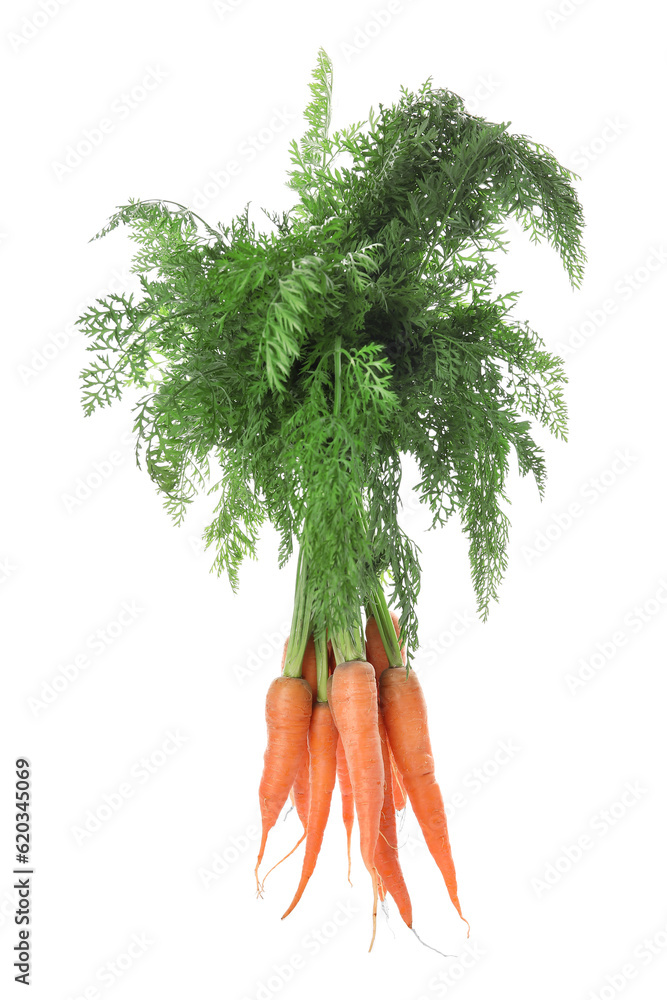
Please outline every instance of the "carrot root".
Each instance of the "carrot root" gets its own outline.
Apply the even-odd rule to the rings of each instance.
[[[398,843],[396,823],[396,815],[393,797],[393,786],[387,734],[382,714],[380,714],[378,720],[384,768],[384,799],[381,813],[379,833],[375,854],[375,864],[385,889],[393,898],[398,908],[401,917],[408,927],[412,927],[412,905],[398,857]]]
[[[264,756],[264,766],[259,789],[260,808],[262,821],[262,833],[255,871],[256,884],[259,892],[260,887],[258,871],[263,857],[269,832],[274,825],[292,787],[303,755],[307,749],[307,736],[312,708],[312,696],[310,688],[305,680],[282,675],[272,681],[267,692],[266,703],[267,745]]]
[[[300,880],[292,902],[281,918],[285,919],[298,903],[315,868],[329,814],[331,801],[336,779],[336,749],[338,737],[328,703],[316,703],[313,709],[308,736],[310,756],[310,806],[307,823],[306,847]]]
[[[354,660],[338,664],[332,676],[331,691],[332,707],[345,754],[360,831],[360,848],[364,864],[371,876],[373,887],[373,932],[370,949],[375,941],[378,894],[378,874],[374,859],[380,825],[380,819],[384,797],[384,771],[381,742],[378,726],[378,709],[377,686],[373,666],[365,660]]]
[[[445,881],[450,898],[460,917],[464,919],[458,898],[457,881],[449,840],[443,797],[435,776],[424,695],[414,670],[407,675],[403,669],[390,668],[382,672],[379,685],[381,709],[390,745],[414,812],[422,830],[427,846]]]

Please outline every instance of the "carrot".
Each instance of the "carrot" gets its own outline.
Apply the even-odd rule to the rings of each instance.
[[[354,819],[354,801],[348,768],[342,741],[339,735],[336,752],[336,761],[338,782],[340,790],[342,803],[342,815],[347,837],[348,881],[351,886],[351,838]]]
[[[287,650],[289,642],[289,634],[285,640],[280,667],[280,674],[282,674],[286,659]],[[296,805],[295,799],[294,784],[289,793],[289,797],[292,807]]]
[[[377,689],[372,665],[362,659],[338,663],[332,676],[331,695],[336,724],[340,734],[348,767],[360,832],[360,846],[363,861],[372,878],[373,890],[373,933],[370,948],[375,938],[378,889],[378,875],[374,860],[384,796],[384,773],[378,723]]]
[[[296,807],[297,813],[305,830],[307,823],[310,790],[309,781],[309,762],[306,756],[302,761],[294,783],[289,794],[290,802]],[[316,669],[313,639],[311,635],[307,642],[302,663],[302,676],[308,683],[313,693],[313,702],[316,695]],[[284,645],[281,664],[281,674],[284,667],[289,639],[288,635]]]
[[[381,674],[389,665],[388,658],[380,634],[376,619],[371,615],[366,621],[366,652],[367,660],[373,665],[378,683]],[[398,615],[393,610],[390,614],[397,638],[400,634],[400,624]],[[401,652],[404,665],[406,661],[406,650],[401,644]]]
[[[309,686],[303,678],[279,676],[272,681],[267,692],[265,712],[267,728],[267,745],[264,756],[264,766],[259,788],[259,794],[262,823],[262,834],[255,872],[258,890],[259,886],[258,870],[262,860],[269,831],[273,827],[286,800],[297,773],[301,759],[306,750],[308,728],[312,711],[312,694]]]
[[[446,815],[441,791],[435,778],[433,757],[428,729],[426,704],[420,682],[412,669],[408,675],[402,668],[389,668],[382,672],[379,688],[382,712],[390,745],[412,806],[425,838],[429,850],[443,876],[452,902],[464,921],[458,897],[456,877],[448,835]]]
[[[293,785],[290,791],[290,799],[295,808],[305,831],[307,827],[310,800],[310,781],[309,772],[310,768],[309,753],[308,748],[302,759]],[[301,667],[303,678],[307,681],[312,692],[312,699],[314,704],[317,691],[317,681],[314,638],[310,635],[307,642]],[[287,647],[286,643],[284,654],[285,658]],[[283,667],[285,661],[283,657]]]
[[[392,895],[399,909],[401,916],[408,927],[412,928],[412,906],[398,858],[398,844],[395,809],[392,786],[388,739],[381,713],[378,720],[385,778],[384,783],[384,800],[381,813],[379,834],[375,854],[375,862],[378,872],[386,890]]]
[[[308,735],[310,755],[310,805],[307,822],[307,834],[305,851],[300,881],[293,899],[290,905],[283,915],[283,919],[292,911],[299,901],[315,868],[330,810],[330,806],[336,778],[336,748],[338,736],[328,703],[318,701],[313,708]]]
[[[289,792],[289,797],[291,804],[295,807],[305,829],[305,825],[302,814],[304,811],[301,802],[297,807],[295,789],[299,781],[299,773],[297,777]],[[289,634],[285,640],[280,667],[280,674],[282,674],[286,659],[287,650],[289,641]],[[307,818],[307,807],[306,805],[305,814]],[[303,760],[299,770],[303,767]]]
[[[292,849],[269,869],[261,883],[262,890],[269,874],[285,860],[290,857],[306,837],[307,832],[311,790],[310,777],[310,750],[307,742],[306,750],[301,759],[295,779],[289,793],[290,801],[295,808],[303,827],[303,834]],[[314,641],[311,634],[307,642],[302,663],[302,677],[307,681],[312,692],[312,698],[314,703],[317,689],[316,680],[316,670]],[[285,643],[281,671],[284,666],[289,636]]]
[[[366,658],[373,665],[378,683],[382,672],[389,667],[388,659],[375,618],[371,616],[367,618],[366,629]],[[406,794],[390,747],[389,751],[395,808],[399,811],[405,807],[406,801]],[[399,616],[391,610],[390,614],[397,638],[400,634]],[[405,647],[401,644],[401,652],[404,665],[406,661]]]

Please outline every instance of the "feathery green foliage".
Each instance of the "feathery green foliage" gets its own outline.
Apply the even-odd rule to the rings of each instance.
[[[459,96],[426,83],[414,94],[403,88],[397,104],[370,112],[369,119],[330,135],[332,70],[327,54],[320,50],[305,114],[308,128],[300,142],[291,142],[289,184],[299,200],[284,214],[266,213],[272,228],[259,232],[244,211],[227,227],[213,228],[185,207],[169,202],[129,200],[94,239],[125,223],[139,248],[133,260],[142,295],[107,295],[78,320],[96,359],[81,374],[86,415],[135,386],[144,391],[136,406],[137,461],[143,461],[177,524],[196,493],[207,489],[218,498],[205,538],[215,553],[214,567],[236,586],[243,558],[255,555],[259,530],[267,519],[280,533],[280,566],[299,545],[308,574],[314,628],[354,628],[359,611],[381,575],[387,575],[411,648],[417,645],[415,606],[420,582],[418,548],[399,526],[401,455],[413,454],[421,471],[418,492],[437,526],[457,512],[466,533],[479,612],[486,617],[505,569],[508,531],[505,484],[513,452],[522,475],[532,474],[541,493],[545,482],[544,454],[531,435],[531,420],[564,439],[566,428],[562,362],[546,350],[537,333],[511,315],[517,293],[497,294],[493,251],[506,251],[504,221],[512,216],[534,241],[546,240],[559,254],[573,287],[580,286],[585,258],[581,240],[583,218],[570,173],[545,147],[467,112]]]

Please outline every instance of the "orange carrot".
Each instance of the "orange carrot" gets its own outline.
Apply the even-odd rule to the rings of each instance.
[[[441,791],[435,778],[433,757],[428,729],[426,705],[421,685],[413,670],[406,676],[405,669],[389,668],[382,672],[379,686],[381,707],[390,745],[412,806],[421,828],[428,848],[443,876],[452,902],[464,921],[458,897],[456,877],[448,835],[446,815]]]
[[[305,679],[281,676],[272,681],[267,692],[265,713],[267,728],[267,745],[264,756],[264,766],[259,788],[260,807],[262,820],[262,834],[255,872],[258,889],[259,885],[258,871],[264,852],[269,831],[273,827],[286,800],[297,773],[302,756],[306,752],[308,728],[312,711],[312,697],[310,688]]]
[[[280,667],[280,672],[281,676],[285,664],[288,645],[289,643],[289,634],[285,640],[283,650]],[[295,798],[294,785],[290,788],[289,797],[292,806],[296,806]]]
[[[310,777],[310,751],[307,743],[306,750],[301,759],[295,779],[289,793],[290,801],[295,808],[304,830],[303,834],[292,849],[269,869],[261,883],[262,890],[269,874],[285,860],[290,857],[306,837],[307,832],[311,790]],[[312,698],[314,703],[316,695],[316,669],[314,641],[311,634],[307,642],[302,663],[302,677],[307,681],[312,692]],[[284,667],[289,636],[284,645],[281,672]]]
[[[331,696],[336,723],[343,743],[360,831],[360,846],[363,861],[372,878],[373,890],[373,932],[371,948],[375,937],[378,889],[378,875],[374,860],[384,795],[384,776],[381,744],[378,727],[377,689],[373,667],[367,661],[353,660],[338,664],[332,676]]]
[[[289,798],[292,806],[297,807],[297,813],[303,824],[305,830],[305,824],[301,814],[304,812],[302,805],[297,806],[295,792],[295,788],[299,780],[299,775],[290,789]],[[289,634],[285,640],[280,667],[280,674],[282,674],[286,659],[287,650],[289,641]],[[303,767],[303,759],[300,768],[300,772]],[[306,804],[305,813],[307,818],[307,806]]]
[[[311,786],[309,773],[310,768],[309,752],[308,748],[301,761],[294,783],[290,792],[290,798],[295,807],[300,820],[305,831],[307,828]],[[311,690],[313,703],[315,702],[317,691],[317,681],[314,638],[310,635],[307,642],[301,667],[303,677],[308,683]]]
[[[373,665],[378,683],[382,673],[389,665],[388,659],[375,618],[372,616],[367,619],[366,628],[366,658]],[[395,808],[400,811],[406,806],[406,794],[391,749],[389,751]],[[397,638],[400,634],[400,625],[398,616],[393,610],[390,614]],[[406,661],[406,650],[401,644],[401,652],[404,665]]]
[[[300,881],[293,899],[290,905],[283,915],[283,919],[292,911],[299,901],[314,870],[321,846],[330,808],[336,777],[336,748],[338,736],[328,703],[318,702],[313,707],[308,736],[310,759],[310,805],[307,822],[307,832],[306,845]]]
[[[412,906],[398,857],[398,844],[395,809],[393,797],[388,739],[381,713],[378,720],[382,751],[385,778],[384,783],[384,800],[381,813],[379,834],[375,854],[375,863],[384,887],[394,898],[404,922],[411,928],[412,924]]]
[[[305,830],[307,826],[310,793],[309,772],[309,761],[307,752],[302,759],[294,782],[289,793],[290,802],[295,807],[300,820]],[[302,664],[302,676],[309,684],[314,702],[316,695],[316,670],[313,639],[311,635],[307,643]],[[288,635],[284,645],[281,664],[281,674],[284,667],[289,639]]]
[[[342,803],[342,815],[347,837],[348,881],[351,885],[351,838],[354,819],[354,801],[348,768],[342,742],[339,736],[336,751],[337,774]]]

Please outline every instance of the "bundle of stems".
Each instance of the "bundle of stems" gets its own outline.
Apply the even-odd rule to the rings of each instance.
[[[426,83],[414,94],[402,87],[399,101],[369,112],[369,119],[331,133],[332,67],[320,49],[305,116],[309,127],[300,141],[291,142],[288,186],[299,196],[294,206],[282,214],[265,211],[268,231],[257,231],[246,209],[228,225],[212,225],[182,205],[160,200],[131,200],[116,212],[94,240],[125,223],[139,246],[132,268],[139,278],[141,293],[112,293],[94,303],[78,320],[95,360],[82,372],[84,412],[108,405],[131,387],[145,391],[134,408],[137,451],[177,524],[199,490],[219,495],[205,538],[215,552],[213,571],[227,573],[234,589],[243,558],[254,557],[262,523],[269,521],[279,533],[279,565],[284,567],[298,544],[310,576],[311,612],[318,628],[347,633],[358,627],[358,609],[385,578],[410,654],[418,645],[416,606],[420,582],[419,549],[399,524],[402,455],[414,457],[421,478],[414,489],[437,527],[456,513],[466,535],[479,613],[485,619],[506,566],[507,526],[505,484],[512,452],[522,475],[533,474],[541,494],[545,480],[544,452],[531,435],[531,419],[563,439],[567,433],[563,366],[528,325],[512,317],[517,292],[496,293],[494,254],[507,251],[503,219],[513,217],[534,241],[547,240],[559,254],[574,288],[583,273],[582,213],[569,172],[540,144],[467,112],[459,96]]]

